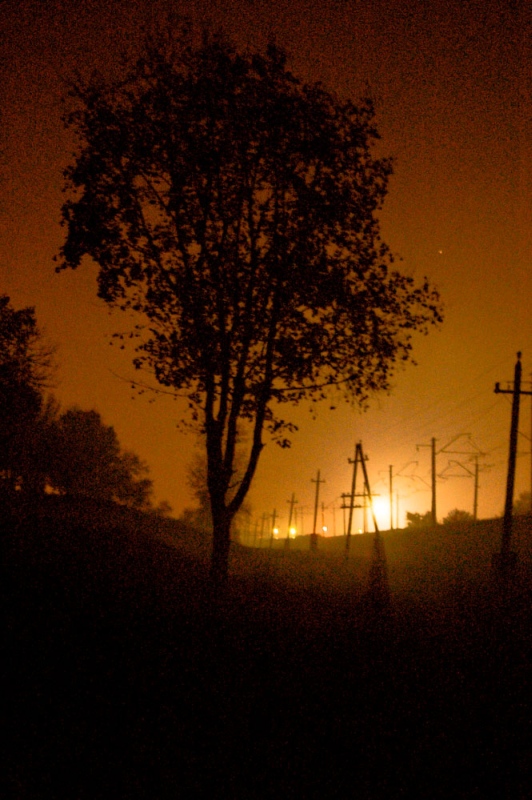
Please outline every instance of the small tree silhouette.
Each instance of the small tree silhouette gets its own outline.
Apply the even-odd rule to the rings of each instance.
[[[431,511],[422,514],[415,512],[406,512],[407,528],[425,528],[433,526]]]
[[[514,502],[513,513],[516,515],[532,514],[532,496],[530,491],[525,491],[520,493],[518,497]]]
[[[469,523],[474,521],[474,516],[470,513],[464,510],[456,509],[450,511],[447,515],[443,520],[443,525],[454,526],[461,526]]]

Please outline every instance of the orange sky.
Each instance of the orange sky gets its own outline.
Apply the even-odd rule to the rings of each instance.
[[[275,509],[286,517],[291,493],[295,492],[301,506],[311,507],[316,470],[326,479],[321,497],[328,507],[350,486],[349,464],[356,440],[363,440],[373,491],[386,493],[388,466],[393,464],[401,512],[429,510],[429,449],[415,449],[436,436],[438,450],[459,434],[470,433],[483,453],[478,512],[484,517],[503,511],[510,417],[509,398],[493,395],[494,382],[512,380],[516,350],[523,350],[524,379],[530,380],[532,371],[532,191],[531,52],[532,8],[528,2],[484,0],[376,0],[371,4],[357,0],[252,0],[205,2],[174,4],[197,20],[223,26],[241,44],[261,45],[272,35],[293,54],[292,67],[302,79],[323,80],[327,87],[357,99],[368,87],[377,101],[382,152],[396,157],[395,172],[382,218],[384,239],[403,259],[403,270],[420,277],[426,274],[441,290],[447,314],[442,329],[418,341],[414,351],[418,365],[396,375],[393,394],[377,398],[365,415],[346,406],[332,412],[325,403],[314,422],[305,407],[293,412],[301,427],[289,452],[266,446],[250,498],[256,515]],[[133,49],[140,33],[173,4],[169,2],[10,2],[0,3],[0,90],[2,117],[0,127],[0,292],[9,294],[15,306],[35,305],[40,324],[58,348],[58,397],[62,404],[99,409],[107,423],[114,425],[123,445],[149,462],[158,498],[169,500],[177,513],[192,502],[186,484],[186,464],[194,447],[194,437],[180,433],[175,425],[184,410],[170,398],[131,397],[129,385],[115,376],[132,376],[131,355],[109,346],[109,334],[126,320],[111,314],[95,294],[95,268],[55,275],[53,260],[63,240],[59,220],[63,168],[68,164],[73,144],[61,124],[62,77],[77,69],[116,70],[120,49]],[[438,517],[457,507],[472,510],[473,483],[471,478],[450,478],[438,482]],[[530,397],[523,400],[516,492],[530,488]],[[468,456],[439,454],[438,471],[445,471],[449,459],[464,460]]]

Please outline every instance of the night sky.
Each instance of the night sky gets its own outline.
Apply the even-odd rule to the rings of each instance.
[[[482,451],[479,502],[480,517],[495,516],[503,511],[510,421],[510,397],[493,393],[495,381],[512,381],[517,350],[522,350],[525,389],[532,378],[532,189],[531,52],[532,6],[527,2],[484,0],[330,0],[263,0],[174,3],[164,2],[37,2],[4,0],[0,5],[0,292],[8,294],[16,308],[32,304],[48,339],[59,347],[56,395],[63,405],[99,409],[105,422],[114,426],[123,446],[138,453],[150,466],[158,499],[168,499],[177,514],[193,502],[186,484],[186,465],[195,449],[195,438],[176,429],[184,408],[170,397],[133,396],[126,378],[135,377],[130,354],[110,346],[110,334],[128,323],[118,311],[112,315],[96,295],[96,266],[55,274],[53,258],[61,246],[62,171],[70,161],[74,143],[61,123],[62,78],[97,67],[106,74],[116,74],[122,49],[133,53],[142,33],[171,9],[225,30],[242,46],[262,46],[272,37],[291,53],[291,68],[303,80],[322,80],[327,88],[355,99],[368,92],[376,99],[381,153],[395,157],[395,170],[382,216],[383,238],[403,260],[401,269],[421,279],[425,275],[439,288],[446,308],[443,327],[415,340],[414,356],[418,364],[395,374],[391,396],[377,396],[364,414],[346,405],[332,411],[323,403],[315,421],[305,405],[293,411],[300,428],[290,451],[266,446],[250,497],[255,515],[275,509],[286,519],[290,494],[295,491],[300,507],[312,508],[315,471],[325,479],[321,498],[329,508],[350,485],[350,464],[356,440],[363,441],[373,491],[386,493],[389,465],[393,465],[402,525],[406,510],[424,512],[430,508],[430,448],[415,449],[437,438],[437,448],[462,450],[462,454],[439,453],[437,471],[466,476],[468,471],[447,464],[457,460],[472,468],[467,452]],[[456,507],[472,512],[473,478],[451,477],[438,481],[438,519]],[[530,397],[522,403],[516,493],[530,488]]]

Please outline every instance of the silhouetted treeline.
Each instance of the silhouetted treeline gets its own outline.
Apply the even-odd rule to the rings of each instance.
[[[6,295],[0,297],[0,486],[4,495],[19,496],[41,494],[47,491],[117,501],[132,507],[148,509],[152,507],[153,484],[149,476],[148,466],[134,453],[122,449],[114,428],[104,424],[98,411],[70,408],[62,413],[58,402],[47,392],[53,368],[53,350],[47,347],[37,325],[34,308],[14,309]]]
[[[31,457],[32,435],[43,408],[43,395],[53,367],[51,350],[46,348],[36,322],[34,308],[13,309],[8,296],[0,295],[0,471],[5,487],[16,488],[23,482],[28,485],[28,463]]]

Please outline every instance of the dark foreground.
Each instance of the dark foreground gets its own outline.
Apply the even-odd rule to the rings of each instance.
[[[504,605],[497,593],[477,587],[456,597],[442,598],[439,608],[412,608],[387,598],[381,587],[353,587],[352,593],[334,594],[279,586],[253,574],[234,580],[226,598],[218,604],[209,596],[205,563],[131,529],[131,525],[110,516],[70,514],[37,508],[22,519],[4,517],[7,619],[7,673],[2,684],[6,700],[7,799],[61,798],[95,800],[99,798],[358,798],[494,798],[519,800],[532,797],[531,766],[530,593],[526,585]]]

